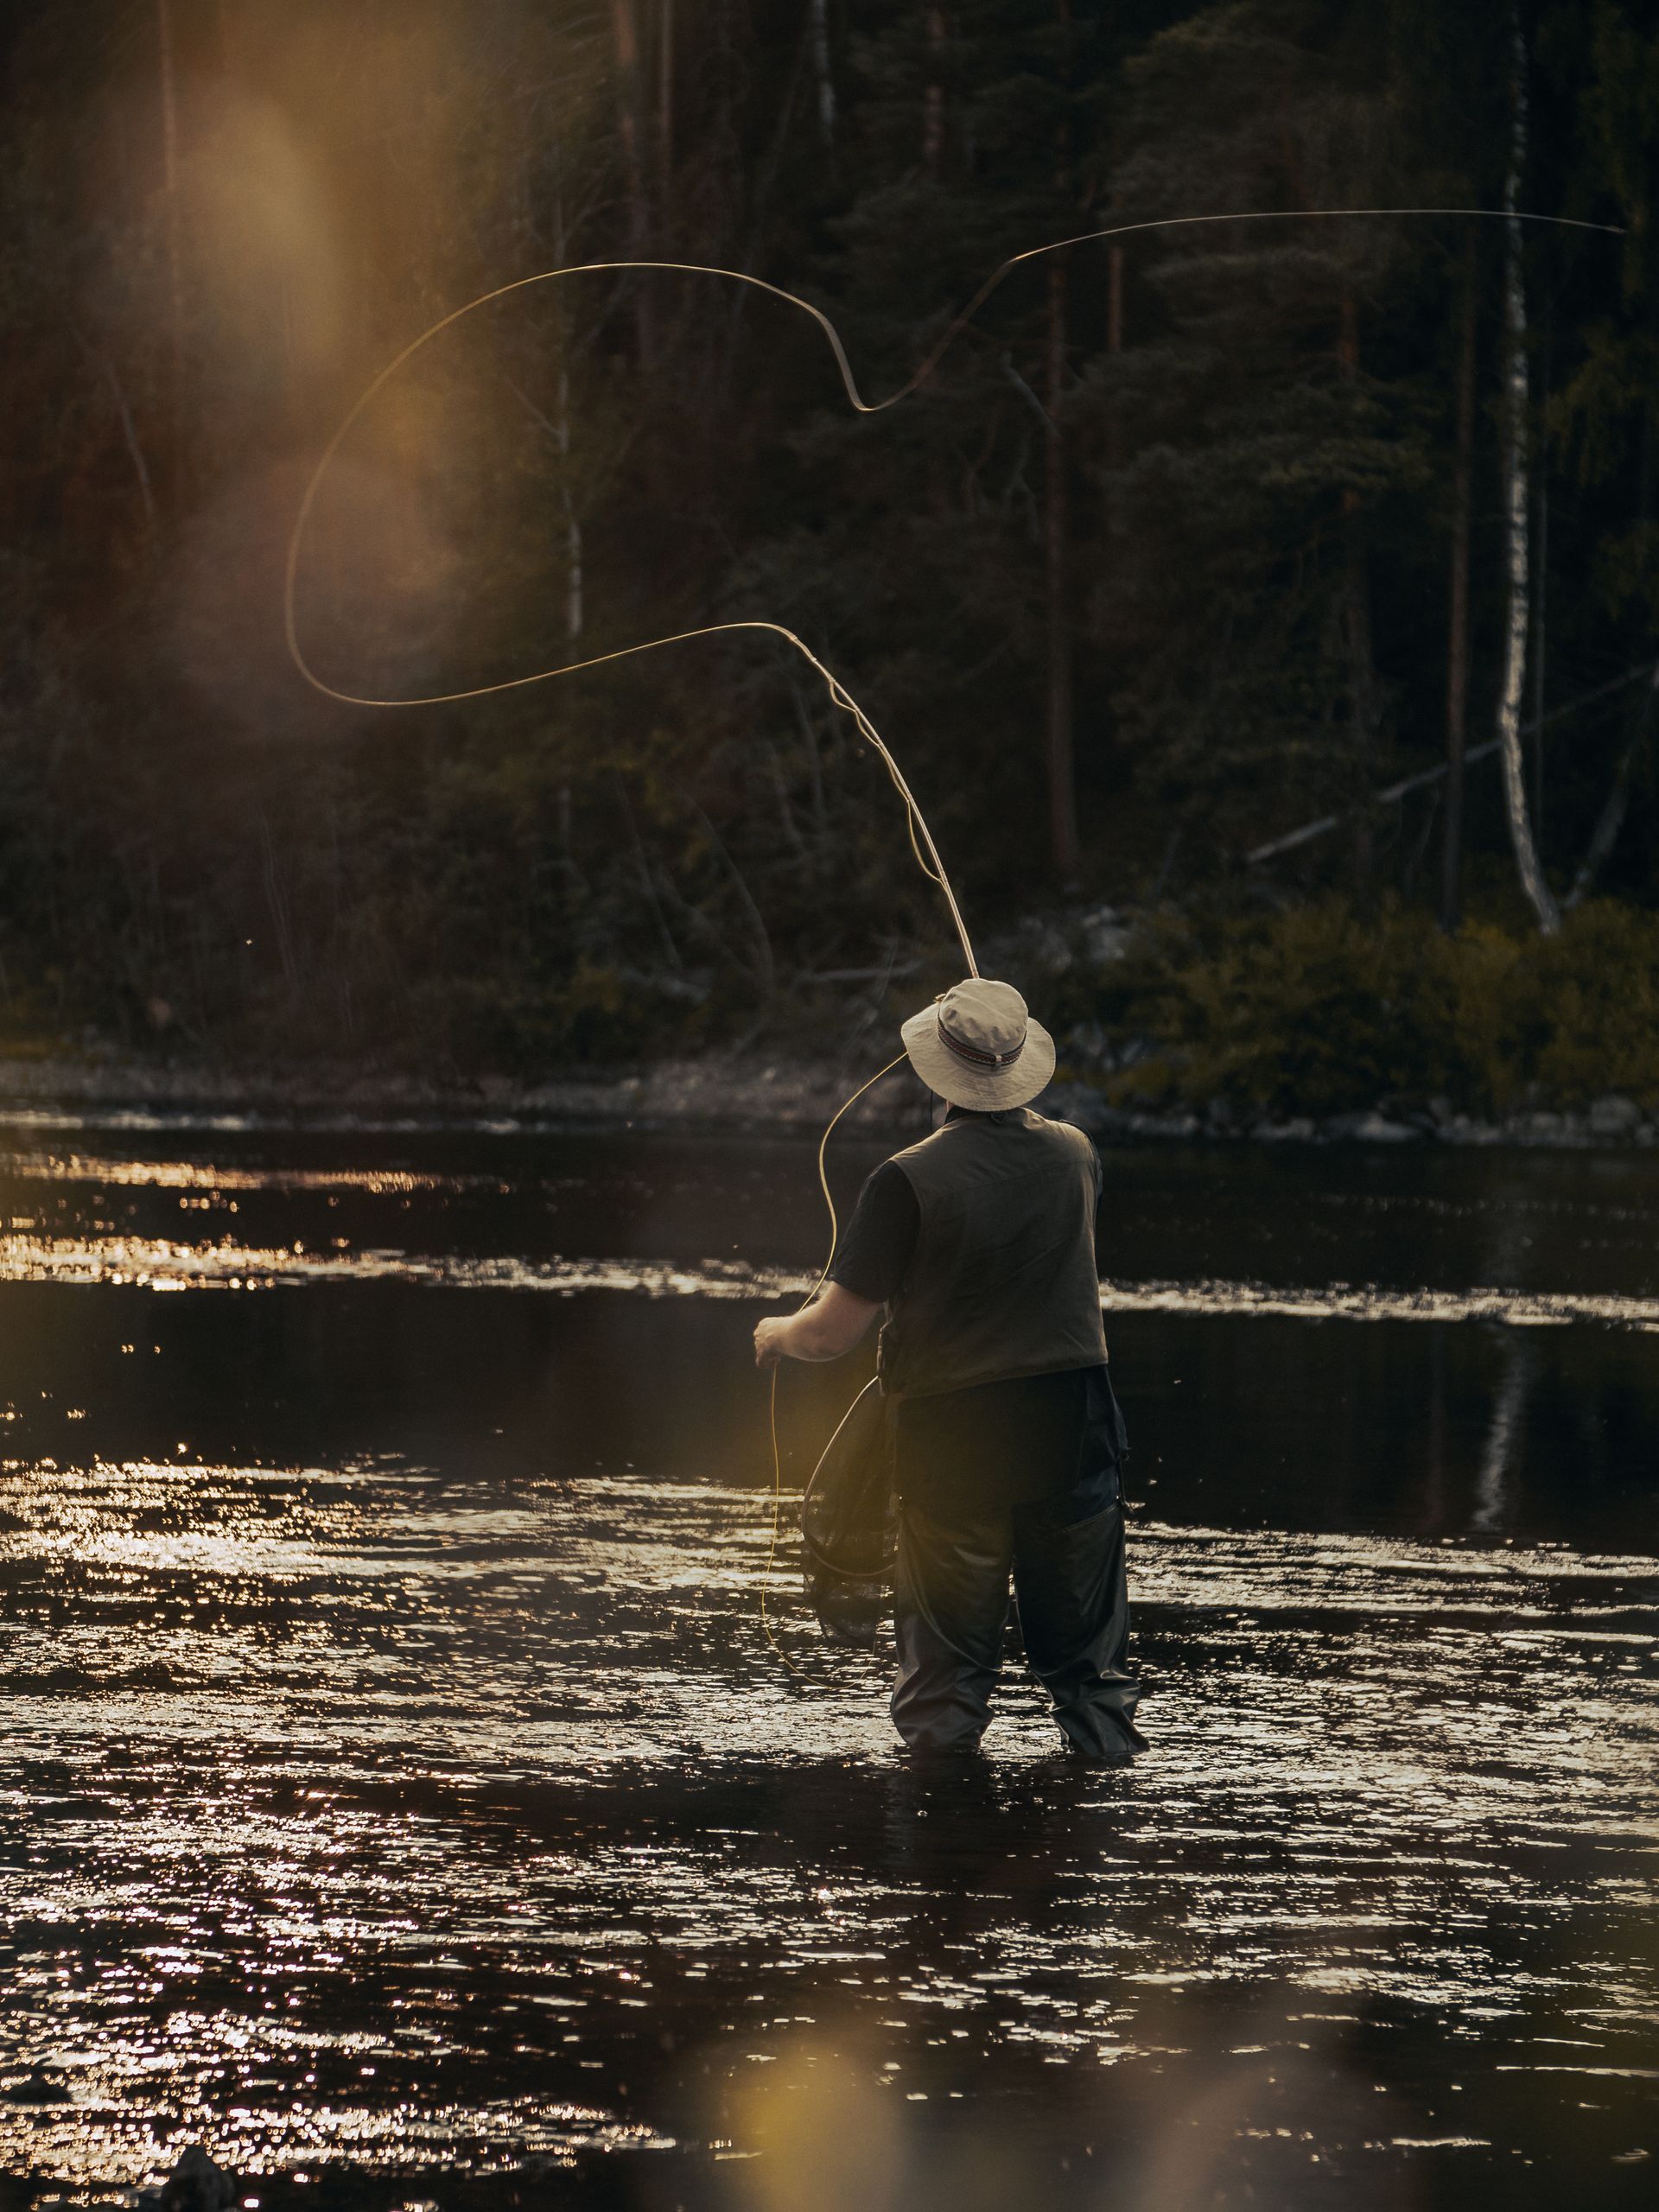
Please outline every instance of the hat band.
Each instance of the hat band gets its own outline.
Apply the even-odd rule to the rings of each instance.
[[[946,1025],[942,1016],[936,1015],[937,1033],[943,1042],[960,1058],[974,1066],[991,1071],[999,1071],[1010,1065],[1019,1059],[1025,1047],[1027,1035],[1023,1034],[1016,1045],[1005,1052],[997,1052],[972,1046],[953,1033]]]

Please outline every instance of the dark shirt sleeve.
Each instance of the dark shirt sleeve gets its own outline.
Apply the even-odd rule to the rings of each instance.
[[[897,1294],[911,1260],[920,1229],[919,1205],[904,1171],[888,1160],[874,1170],[864,1185],[854,1212],[842,1235],[829,1279],[858,1296],[883,1303]]]

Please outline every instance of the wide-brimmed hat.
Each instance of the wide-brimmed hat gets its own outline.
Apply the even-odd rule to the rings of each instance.
[[[959,983],[902,1025],[901,1035],[911,1065],[929,1088],[951,1103],[973,1110],[992,1111],[1024,1106],[1046,1086],[1053,1075],[1056,1054],[1052,1038],[1029,1014],[1022,995],[1009,983],[973,977]]]

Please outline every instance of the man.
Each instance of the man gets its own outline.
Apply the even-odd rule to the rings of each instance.
[[[1073,1755],[1116,1764],[1145,1746],[1131,1719],[1141,1686],[1125,1667],[1128,1621],[1118,1471],[1124,1436],[1108,1375],[1093,1234],[1102,1175],[1095,1148],[1083,1132],[1029,1109],[1054,1072],[1054,1045],[1012,985],[971,977],[902,1026],[911,1065],[949,1108],[941,1127],[877,1169],[866,1184],[823,1293],[797,1316],[761,1319],[753,1333],[757,1364],[836,1359],[855,1347],[885,1306],[878,1363],[893,1418],[895,1480],[901,1503],[895,1601],[898,1672],[890,1707],[899,1733],[914,1751],[971,1751],[986,1727],[1003,1643],[1012,1573],[1026,1655],[1053,1700],[1054,1716]]]

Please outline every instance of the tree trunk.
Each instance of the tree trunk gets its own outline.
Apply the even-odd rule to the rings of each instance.
[[[1633,767],[1654,715],[1656,702],[1659,701],[1659,667],[1656,668],[1640,709],[1633,733],[1620,753],[1611,785],[1582,861],[1563,905],[1564,911],[1576,908],[1588,894],[1613,849],[1628,812]]]
[[[945,21],[942,8],[930,5],[926,12],[926,33],[929,53],[929,79],[925,89],[922,141],[922,166],[928,179],[935,181],[939,176],[944,142],[944,92],[940,71],[946,39]]]
[[[628,257],[638,261],[648,257],[650,214],[645,181],[641,109],[639,48],[633,0],[611,0],[615,54],[619,136],[627,215]],[[641,369],[649,369],[654,349],[650,294],[643,274],[633,278],[638,359]]]
[[[1502,683],[1497,719],[1510,839],[1520,880],[1543,934],[1559,931],[1561,918],[1537,854],[1529,813],[1519,726],[1529,631],[1529,493],[1527,453],[1529,385],[1522,225],[1516,213],[1527,150],[1527,49],[1518,10],[1511,16],[1511,124],[1510,156],[1505,188],[1504,329],[1504,478],[1508,600]]]
[[[184,314],[178,183],[178,131],[175,60],[169,0],[156,0],[156,31],[162,151],[165,236],[168,282],[169,404],[174,412],[175,435],[182,422],[181,380]]]
[[[1370,812],[1363,802],[1369,796],[1375,740],[1380,717],[1373,647],[1367,545],[1359,495],[1350,486],[1342,494],[1342,519],[1345,575],[1344,622],[1349,656],[1353,781],[1362,800],[1355,818],[1355,880],[1361,900],[1370,895],[1374,864],[1374,840]],[[1344,379],[1356,382],[1358,372],[1358,320],[1357,302],[1351,294],[1342,298],[1338,357]]]
[[[664,225],[670,212],[673,172],[674,146],[674,0],[661,0],[661,21],[658,60],[657,140],[659,197]]]
[[[1542,734],[1546,694],[1547,598],[1549,510],[1547,446],[1541,438],[1535,472],[1535,555],[1532,620],[1532,721],[1531,798],[1535,833],[1541,842],[1544,835],[1544,741]],[[1539,411],[1541,423],[1546,419],[1549,396],[1548,335],[1547,327],[1542,364],[1542,385]]]
[[[582,524],[570,480],[571,430],[569,362],[571,343],[565,322],[560,290],[555,287],[556,340],[559,356],[554,440],[561,458],[561,499],[565,521],[566,550],[565,637],[573,652],[582,637],[584,625],[583,540]],[[555,199],[556,265],[563,266],[566,261],[567,247],[561,192]]]
[[[817,92],[817,111],[820,138],[827,147],[834,143],[836,121],[836,99],[831,68],[831,54],[828,15],[828,0],[811,0],[810,23],[812,55]]]
[[[568,485],[563,493],[566,528],[566,573],[565,629],[568,640],[574,647],[582,637],[584,623],[583,540],[580,520]],[[562,369],[559,380],[559,420],[567,453],[569,432],[569,373]]]
[[[685,964],[658,898],[654,875],[622,773],[618,770],[612,770],[613,780],[622,806],[643,897],[647,909],[651,914],[671,969],[683,974]]]
[[[811,786],[815,833],[821,849],[828,836],[829,824],[826,797],[823,782],[822,756],[812,717],[798,684],[791,681],[791,691],[806,752]]]
[[[1123,344],[1123,284],[1124,248],[1116,241],[1108,247],[1108,290],[1107,350],[1109,356],[1121,354]],[[1122,408],[1115,393],[1108,410],[1106,429],[1108,469],[1115,474],[1122,465]]]
[[[1466,228],[1462,261],[1462,294],[1457,380],[1456,438],[1446,712],[1446,762],[1440,912],[1440,927],[1448,934],[1455,932],[1461,918],[1461,880],[1467,707],[1470,669],[1470,563],[1477,347],[1477,268],[1475,234],[1472,224]]]
[[[150,470],[139,438],[134,414],[112,356],[98,353],[72,316],[65,315],[68,327],[89,366],[101,372],[110,389],[124,443],[135,470],[147,533],[153,537],[156,526],[157,514]]]
[[[745,877],[709,815],[689,790],[676,782],[674,787],[681,799],[698,820],[714,853],[725,868],[754,936],[757,960],[753,977],[768,1004],[776,993],[776,963],[769,931],[760,908]]]
[[[574,918],[588,887],[575,856],[572,788],[568,781],[560,783],[556,791],[556,818],[561,871],[564,887],[567,917]]]
[[[1057,880],[1063,887],[1074,884],[1078,871],[1078,848],[1075,784],[1073,673],[1070,612],[1070,578],[1066,450],[1061,425],[1067,328],[1067,264],[1065,257],[1056,257],[1049,263],[1046,446],[1046,473],[1045,528],[1048,656],[1046,762],[1048,792],[1051,857]]]
[[[554,439],[561,461],[561,501],[564,518],[566,540],[564,618],[566,642],[573,658],[578,650],[585,620],[582,528],[570,480],[571,428],[569,364],[571,340],[565,317],[563,289],[554,286],[555,335],[558,355]],[[564,780],[556,788],[556,803],[560,863],[568,914],[573,914],[587,887],[574,852],[571,786]],[[556,192],[554,204],[556,266],[566,264],[568,250],[562,188]]]

